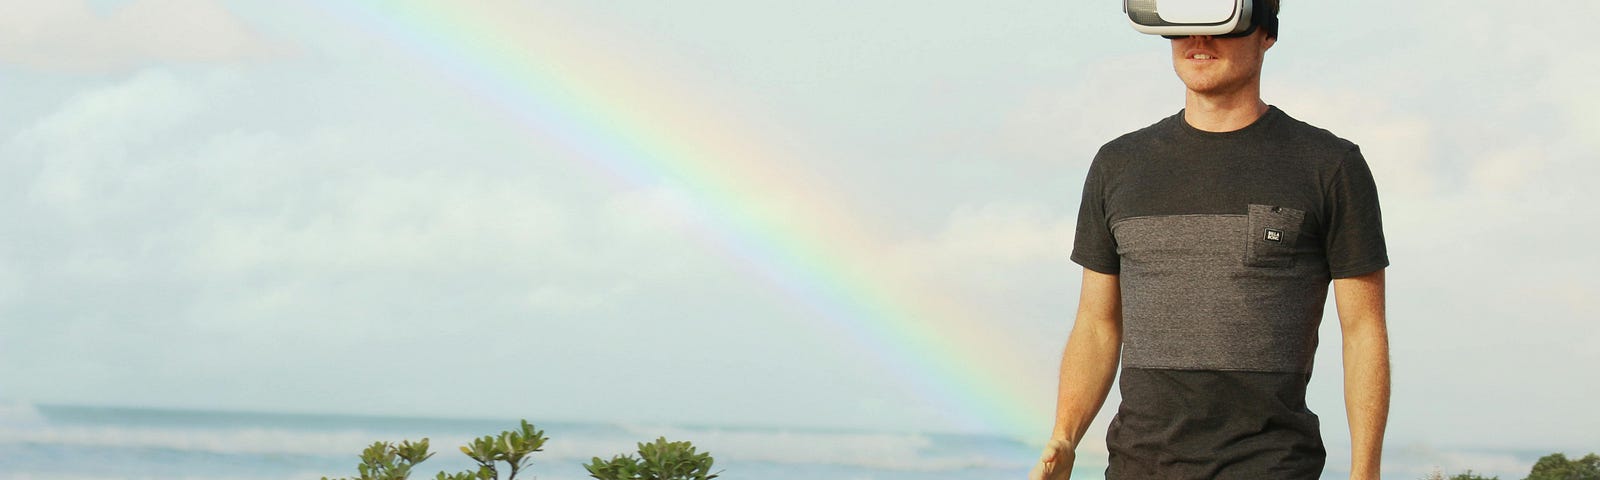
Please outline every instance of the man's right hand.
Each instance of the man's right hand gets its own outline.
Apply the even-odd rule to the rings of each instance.
[[[1069,480],[1075,458],[1074,445],[1065,439],[1052,439],[1047,445],[1043,452],[1040,460],[1030,473],[1029,480]]]

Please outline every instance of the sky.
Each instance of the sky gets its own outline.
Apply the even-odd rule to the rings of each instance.
[[[1074,312],[1080,269],[1068,259],[1082,178],[1099,144],[1177,112],[1183,97],[1163,40],[1132,31],[1114,2],[684,1],[266,2],[195,0],[0,2],[0,235],[0,399],[27,403],[924,431],[987,431],[1042,439],[1049,431],[1058,361]],[[1413,450],[1468,448],[1592,451],[1600,443],[1598,318],[1594,214],[1600,170],[1600,51],[1586,31],[1600,5],[1564,0],[1552,16],[1506,2],[1286,2],[1280,40],[1267,55],[1262,92],[1267,103],[1361,145],[1379,186],[1390,253],[1388,309],[1395,378],[1388,445]],[[1308,400],[1332,446],[1345,443],[1337,321],[1329,309]]]

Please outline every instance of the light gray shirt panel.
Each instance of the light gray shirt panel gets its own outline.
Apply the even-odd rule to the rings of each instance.
[[[1120,277],[1124,315],[1123,362],[1127,367],[1310,373],[1329,277],[1316,242],[1297,242],[1301,213],[1293,209],[1251,204],[1248,215],[1174,215],[1125,218],[1111,226],[1121,260]]]

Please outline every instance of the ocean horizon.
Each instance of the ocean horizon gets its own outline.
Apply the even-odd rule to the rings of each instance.
[[[278,413],[12,403],[0,405],[0,480],[70,480],[197,479],[276,480],[354,477],[360,451],[375,442],[429,439],[435,456],[420,464],[412,479],[432,478],[436,473],[468,470],[474,464],[456,449],[473,438],[515,428],[519,419],[463,419],[341,414]],[[723,479],[799,480],[804,479],[872,480],[944,479],[953,480],[1023,479],[1037,457],[1037,446],[1018,438],[985,434],[890,432],[768,427],[692,426],[659,424],[527,420],[550,437],[543,452],[534,454],[532,467],[519,480],[577,480],[590,478],[582,466],[592,458],[634,453],[636,444],[664,437],[672,441],[690,441],[701,451],[710,452]],[[1476,449],[1449,450],[1391,445],[1385,453],[1386,477],[1403,480],[1419,478],[1436,467],[1452,474],[1466,469],[1511,480],[1523,478],[1532,462],[1547,452]],[[1103,479],[1103,453],[1080,451],[1075,480]],[[1347,478],[1339,466],[1349,458],[1332,446],[1324,479]]]
[[[32,404],[12,404],[0,412],[0,480],[151,479],[201,479],[274,480],[354,477],[360,451],[375,442],[429,439],[433,457],[419,465],[413,479],[432,478],[436,473],[468,470],[474,464],[457,450],[471,439],[516,428],[519,419],[461,419],[339,414],[278,413]],[[517,478],[533,480],[574,480],[590,478],[582,466],[592,458],[634,453],[637,443],[664,437],[672,441],[690,441],[701,451],[710,452],[725,479],[880,479],[945,478],[957,480],[1022,477],[1034,458],[1033,449],[1018,440],[992,435],[850,431],[792,428],[687,426],[654,424],[554,421],[526,418],[550,438],[543,451],[534,454],[532,468]],[[1097,478],[1095,472],[1085,469],[1081,478]]]

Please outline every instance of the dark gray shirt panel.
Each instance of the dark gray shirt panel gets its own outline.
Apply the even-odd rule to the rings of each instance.
[[[1107,445],[1111,454],[1106,480],[1315,480],[1320,477],[1326,455],[1320,433],[1320,421],[1303,403],[1309,374],[1124,368],[1118,383],[1123,400],[1108,432]]]
[[[1090,270],[1106,274],[1118,274],[1120,270],[1120,258],[1116,251],[1116,245],[1111,233],[1105,205],[1106,196],[1103,183],[1104,175],[1098,171],[1105,165],[1099,159],[1106,155],[1102,147],[1102,153],[1097,155],[1083,186],[1071,260]]]
[[[1121,218],[1173,214],[1246,214],[1250,204],[1286,207],[1303,212],[1301,241],[1317,244],[1334,279],[1366,273],[1388,265],[1375,184],[1358,147],[1322,129],[1297,121],[1274,106],[1254,124],[1234,132],[1216,133],[1197,130],[1182,120],[1182,112],[1108,143],[1099,150],[1085,179],[1071,259],[1088,269],[1118,275],[1122,267],[1110,226]]]
[[[1333,279],[1357,276],[1384,268],[1389,264],[1386,254],[1379,201],[1375,182],[1368,166],[1358,149],[1352,149],[1332,176],[1327,190],[1332,201],[1326,202],[1323,216],[1328,219],[1324,242],[1329,269]]]

